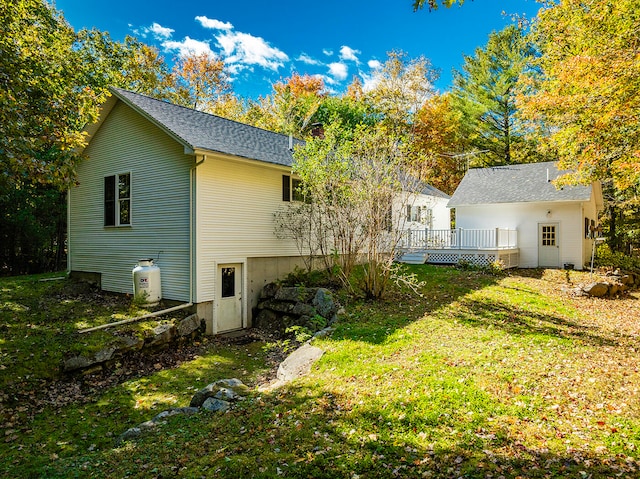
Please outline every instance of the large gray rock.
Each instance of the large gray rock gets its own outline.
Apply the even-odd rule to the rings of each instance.
[[[200,328],[202,321],[200,317],[196,314],[192,314],[178,322],[176,328],[177,334],[181,337],[186,336],[196,331]]]
[[[583,289],[586,293],[593,297],[605,297],[609,292],[609,284],[601,282],[597,282],[586,285]]]
[[[306,343],[286,358],[280,365],[277,372],[277,379],[283,382],[287,382],[309,373],[312,366],[323,354],[323,351],[319,348]]]
[[[307,288],[300,286],[302,287],[283,287],[278,290],[274,297],[275,299],[280,301],[303,302],[309,302],[313,298],[316,293],[317,288]]]
[[[316,293],[313,299],[312,304],[319,314],[328,320],[329,320],[334,316],[338,309],[338,306],[335,301],[332,292],[324,288],[319,288]]]

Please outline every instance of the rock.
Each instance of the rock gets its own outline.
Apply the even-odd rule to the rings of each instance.
[[[234,378],[232,379],[225,379],[217,381],[206,386],[195,393],[190,402],[190,407],[199,407],[203,406],[207,399],[211,398],[229,401],[236,401],[241,399],[249,392],[249,388],[239,380]]]
[[[204,403],[202,404],[202,408],[208,411],[213,412],[224,412],[230,409],[231,405],[229,402],[215,398],[210,397],[206,399]]]
[[[178,407],[180,408],[175,408],[168,410],[163,411],[152,418],[150,422],[157,423],[166,418],[178,415],[192,415],[198,413],[200,409],[193,407]]]
[[[284,360],[280,365],[277,372],[277,376],[278,380],[287,382],[309,373],[312,365],[323,355],[323,351],[319,348],[306,343],[295,351]]]
[[[253,321],[254,326],[265,329],[281,337],[285,335],[287,329],[297,325],[308,329],[311,334],[336,321],[339,305],[334,299],[334,295],[330,290],[323,288],[287,287],[276,288],[271,284],[264,287],[268,290],[261,292],[261,297],[268,298],[259,302]]]
[[[309,302],[314,296],[316,294],[317,288],[293,287],[281,287],[277,292],[273,298],[280,301],[301,302]]]
[[[116,442],[118,444],[120,444],[125,441],[139,437],[142,433],[142,429],[138,427],[134,427],[129,429],[123,433],[119,436]]]
[[[108,347],[97,352],[94,356],[94,363],[101,363],[110,360],[113,356],[114,352],[118,349],[114,347]]]
[[[165,323],[157,326],[153,329],[153,336],[146,341],[146,347],[154,347],[163,346],[171,342],[174,337],[176,333],[176,328],[174,324],[169,323]]]
[[[121,352],[141,349],[144,345],[144,340],[140,338],[136,337],[124,336],[120,336],[117,341],[118,343],[118,350]]]
[[[193,314],[181,320],[177,323],[176,330],[177,334],[181,337],[186,336],[199,329],[202,323],[201,318],[197,314]]]
[[[608,295],[609,289],[609,283],[597,282],[596,283],[592,283],[584,287],[583,290],[588,294],[593,297],[604,297]]]
[[[275,283],[269,283],[263,287],[260,295],[260,299],[274,298],[281,286]]]
[[[295,315],[312,317],[319,313],[312,305],[306,303],[298,302],[294,306],[290,312]]]
[[[316,293],[313,299],[312,304],[320,315],[327,319],[331,319],[338,309],[337,305],[333,298],[333,294],[328,290],[324,288],[319,288]]]
[[[93,360],[85,357],[80,356],[76,356],[68,359],[64,361],[63,367],[63,371],[67,372],[85,368],[92,366],[94,364]]]
[[[275,312],[268,309],[261,309],[257,315],[254,320],[254,326],[260,328],[271,329],[275,325],[278,320],[278,316]]]
[[[234,390],[227,388],[222,388],[215,394],[214,398],[229,402],[234,401],[242,400],[244,398],[238,394]]]
[[[280,300],[272,299],[260,303],[259,308],[263,310],[268,309],[276,312],[285,313],[289,313],[293,310],[295,306],[295,302],[290,302],[287,300]]]

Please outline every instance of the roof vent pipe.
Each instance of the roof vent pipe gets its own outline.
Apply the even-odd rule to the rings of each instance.
[[[292,134],[289,134],[289,151],[293,151],[293,138]]]
[[[548,167],[546,171],[547,173],[547,182],[550,182],[549,170]]]

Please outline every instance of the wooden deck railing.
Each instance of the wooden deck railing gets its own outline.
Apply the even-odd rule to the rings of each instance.
[[[400,243],[400,248],[413,249],[509,249],[518,247],[517,236],[517,230],[497,228],[493,229],[465,229],[460,228],[451,230],[432,230],[428,229],[412,230],[408,230],[403,233]]]

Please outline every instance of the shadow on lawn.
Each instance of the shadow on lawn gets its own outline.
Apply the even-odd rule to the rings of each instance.
[[[392,289],[383,300],[374,301],[355,301],[349,304],[349,314],[340,318],[337,329],[332,335],[332,340],[353,339],[365,341],[375,344],[380,344],[396,331],[451,303],[459,300],[472,292],[498,283],[502,277],[475,270],[466,270],[448,266],[426,265],[407,265],[406,272],[416,275],[417,280],[424,282],[419,295],[405,287]]]
[[[506,426],[497,426],[483,410],[472,420],[452,414],[441,414],[439,419],[422,417],[419,411],[409,412],[400,420],[397,415],[409,407],[397,398],[382,398],[373,406],[360,406],[357,398],[327,390],[310,394],[307,388],[292,386],[262,397],[261,403],[256,402],[221,416],[206,416],[196,421],[207,426],[195,426],[194,419],[184,419],[193,427],[199,427],[197,432],[175,427],[161,430],[127,450],[107,452],[102,456],[101,470],[109,471],[109,463],[118,468],[120,461],[131,462],[127,457],[144,454],[157,477],[198,477],[205,471],[220,478],[243,477],[343,478],[452,478],[520,477],[535,478],[558,477],[614,477],[635,471],[639,464],[623,455],[572,450],[561,445],[562,453],[553,453],[543,447],[533,448],[528,441],[544,444],[544,438],[529,438]],[[194,442],[198,442],[197,453],[188,461],[179,462],[190,449],[195,454]],[[453,412],[451,407],[442,412]]]
[[[542,446],[536,448],[528,445],[530,440],[542,445],[544,437],[528,438],[513,429],[512,425],[498,426],[491,415],[495,410],[480,410],[473,420],[468,419],[460,404],[447,405],[446,395],[440,398],[427,413],[422,409],[411,411],[411,406],[404,401],[394,398],[382,398],[372,407],[359,406],[356,398],[334,392],[325,392],[310,396],[307,390],[290,388],[288,396],[293,398],[285,407],[274,405],[275,417],[284,418],[266,457],[260,460],[261,450],[252,451],[260,464],[271,465],[262,477],[269,477],[268,471],[275,471],[278,464],[284,477],[348,477],[373,478],[384,477],[419,478],[423,477],[442,478],[518,477],[537,478],[574,476],[579,477],[615,477],[624,472],[633,473],[640,464],[624,455],[573,450],[564,444],[560,447],[563,453],[554,453]],[[287,410],[305,411],[303,419],[292,415],[287,423]],[[304,420],[303,429],[294,427]],[[474,391],[471,385],[468,396]]]
[[[577,341],[584,344],[596,346],[619,346],[621,342],[612,337],[604,335],[602,329],[595,325],[590,325],[565,318],[559,315],[534,312],[522,309],[509,304],[485,300],[463,300],[460,307],[457,311],[457,320],[463,323],[478,327],[494,327],[516,336],[541,336],[543,341],[552,338],[564,340]],[[618,338],[622,336],[621,332],[617,334]]]

